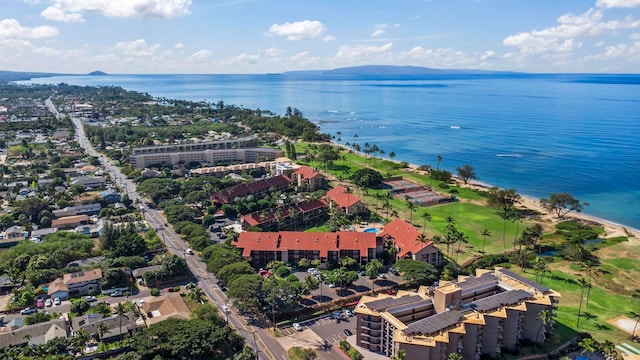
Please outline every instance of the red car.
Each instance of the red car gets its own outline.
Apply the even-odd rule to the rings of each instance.
[[[42,309],[44,308],[44,303],[43,299],[37,299],[37,308]]]

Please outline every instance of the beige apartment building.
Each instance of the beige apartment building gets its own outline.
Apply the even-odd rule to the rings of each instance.
[[[175,144],[152,146],[147,146],[134,148],[130,157],[131,166],[135,168],[144,168],[153,165],[160,164],[172,166],[182,163],[186,164],[194,162],[205,164],[214,165],[224,164],[225,165],[243,163],[252,163],[273,160],[284,155],[284,150],[273,148],[263,148],[257,147],[257,140],[253,137],[244,137],[239,139],[214,141],[186,144]]]
[[[403,349],[407,359],[446,359],[449,353],[458,352],[466,359],[472,360],[479,359],[481,355],[496,357],[505,349],[515,351],[523,340],[532,343],[542,343],[553,327],[554,321],[546,326],[539,315],[544,309],[554,319],[560,294],[544,286],[506,269],[498,268],[494,270],[478,269],[476,276],[460,276],[456,282],[442,282],[438,287],[421,287],[417,292],[401,291],[393,296],[380,294],[376,297],[363,296],[356,307],[356,341],[359,346],[390,357]]]

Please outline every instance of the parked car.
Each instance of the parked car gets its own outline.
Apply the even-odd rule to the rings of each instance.
[[[316,268],[310,268],[306,271],[310,274],[315,276],[315,275],[319,274],[319,270]]]
[[[61,305],[61,299],[59,298],[54,298],[54,305]]]
[[[111,293],[111,297],[120,297],[124,295],[122,291],[118,290],[114,291],[116,292]]]
[[[298,323],[293,323],[293,328],[297,331],[301,331],[303,330],[302,326]]]
[[[360,271],[359,274],[361,276],[366,276],[366,272],[364,271]]]
[[[45,307],[50,307],[54,304],[53,303],[52,299],[47,299],[45,302]]]
[[[343,331],[346,336],[351,336],[354,334],[348,329],[344,329]]]
[[[189,248],[185,250],[185,253],[189,255],[193,255],[194,253],[192,249],[190,248]]]
[[[44,303],[43,299],[37,299],[37,308],[41,309],[44,308]]]
[[[353,316],[353,312],[352,311],[348,309],[344,309],[343,312],[344,315],[349,317]]]
[[[88,302],[93,302],[97,301],[97,298],[94,296],[86,296],[85,295],[84,300]],[[113,297],[113,294],[112,295]]]
[[[38,309],[29,307],[22,310],[20,312],[21,315],[27,315],[32,314],[37,312],[37,310]]]
[[[335,319],[340,319],[342,317],[342,313],[339,311],[334,311],[333,314],[332,314]]]

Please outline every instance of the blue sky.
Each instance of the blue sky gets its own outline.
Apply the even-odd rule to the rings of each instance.
[[[98,70],[113,73],[266,73],[296,70],[326,69],[370,64],[409,65],[442,68],[501,70],[536,72],[580,72],[637,73],[640,68],[640,0],[0,0],[0,70],[82,73]]]

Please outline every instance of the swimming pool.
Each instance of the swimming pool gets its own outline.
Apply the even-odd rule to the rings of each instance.
[[[379,231],[375,228],[366,228],[368,229],[364,229],[363,232],[372,233],[376,233]]]

